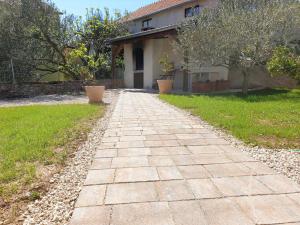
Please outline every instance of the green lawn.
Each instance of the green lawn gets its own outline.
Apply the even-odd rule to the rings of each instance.
[[[74,142],[88,132],[91,126],[91,122],[102,115],[104,110],[104,106],[77,104],[79,105],[32,106],[5,108],[0,108],[0,198],[8,198],[36,180],[36,172],[38,167],[52,164],[57,165],[62,165],[68,153],[67,143]]]
[[[251,92],[247,97],[240,94],[198,95],[161,95],[160,98],[176,106],[190,111],[204,120],[213,125],[227,130],[235,136],[247,143],[274,148],[300,148],[300,89],[292,90],[268,90]]]

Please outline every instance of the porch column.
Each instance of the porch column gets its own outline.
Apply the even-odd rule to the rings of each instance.
[[[134,86],[134,79],[133,62],[133,47],[131,43],[124,45],[124,62],[125,66],[124,77],[124,83],[126,88],[133,88]]]
[[[144,88],[148,89],[152,89],[153,84],[154,70],[154,40],[152,39],[147,39],[146,41],[145,39],[144,52]]]

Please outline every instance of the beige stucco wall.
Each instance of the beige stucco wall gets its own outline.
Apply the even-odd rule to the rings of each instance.
[[[205,7],[212,7],[216,5],[217,4],[217,0],[196,0],[193,2],[187,3],[183,5],[176,7],[171,8],[167,10],[159,12],[159,13],[138,19],[129,23],[128,22],[129,31],[132,33],[136,33],[141,31],[142,27],[142,21],[152,18],[151,25],[152,23],[152,27],[157,28],[172,25],[177,24],[184,20],[185,18],[185,9],[189,7],[192,7],[199,4],[200,6]]]
[[[293,88],[297,86],[297,81],[285,76],[277,77],[275,78],[271,77],[265,67],[261,66],[256,66],[250,70],[251,75],[249,78],[249,87],[252,88],[261,88],[282,87],[286,87]],[[239,67],[234,67],[230,69],[229,73],[230,87],[233,89],[240,89],[242,86],[243,80],[242,71]]]
[[[195,64],[190,63],[189,68],[190,74],[208,73],[209,73],[209,79],[210,81],[223,80],[227,80],[229,79],[228,74],[229,71],[227,67],[223,66],[219,66],[203,67],[198,66],[195,62]]]
[[[125,66],[124,77],[124,83],[125,87],[129,88],[133,88],[134,86],[133,68],[133,49],[132,44],[125,44],[124,47],[124,62]]]
[[[144,88],[148,89],[152,89],[154,72],[154,66],[155,66],[154,62],[155,58],[154,51],[154,44],[155,44],[153,39],[149,39],[144,42]]]
[[[163,73],[162,68],[159,62],[162,56],[166,53],[169,57],[171,62],[173,62],[175,67],[175,71],[174,90],[182,90],[184,85],[183,64],[183,56],[176,52],[174,46],[175,37],[168,37],[170,38],[156,39],[151,39],[145,40],[143,44],[144,52],[144,88],[151,89],[156,80],[160,78]],[[124,77],[125,83],[125,87],[130,88],[134,88],[134,67],[133,44],[126,44],[124,48],[125,68]],[[228,68],[220,66],[218,67],[202,67],[202,68],[195,66],[189,66],[189,73],[191,77],[194,74],[198,74],[202,72],[206,72],[210,73],[209,80],[213,81],[220,80],[228,80]],[[190,76],[187,82],[190,89],[192,85],[192,80]]]
[[[182,69],[182,57],[175,52],[173,46],[174,38],[170,37],[171,38],[157,39],[151,39],[145,40],[143,44],[144,54],[144,88],[150,89],[158,78],[163,74],[161,66],[159,62],[162,56],[166,53],[169,57],[171,62],[173,62],[176,70],[175,89],[182,89],[183,82]],[[133,53],[133,44],[124,44],[124,60],[125,64],[124,79],[125,87],[130,88],[134,88],[134,73],[135,69],[134,67],[135,63]]]
[[[175,74],[174,89],[182,89],[183,81],[182,63],[183,59],[179,54],[177,54],[175,50],[173,45],[175,40],[174,41],[174,37],[168,37],[170,38],[160,39],[155,39],[154,42],[154,62],[153,60],[154,66],[154,70],[153,79],[158,80],[163,73],[162,68],[159,62],[161,58],[166,53],[169,57],[171,62],[173,62],[175,67]]]

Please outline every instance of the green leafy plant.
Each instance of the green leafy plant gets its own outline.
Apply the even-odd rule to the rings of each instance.
[[[295,54],[290,48],[282,46],[278,47],[274,50],[272,58],[268,61],[267,67],[272,76],[276,76],[285,75],[289,76],[295,79],[300,81],[300,56]]]
[[[170,61],[169,56],[168,54],[164,54],[160,59],[160,61],[159,62],[162,68],[163,73],[164,73],[163,75],[167,76],[171,75],[171,73],[174,69],[174,63]]]
[[[81,80],[94,80],[95,78],[94,74],[96,70],[104,64],[106,64],[106,60],[101,57],[96,58],[94,54],[89,54],[88,50],[83,43],[79,44],[77,48],[73,49],[68,53],[67,54],[67,61],[68,69],[73,71],[74,74],[78,74],[79,75]]]
[[[39,197],[41,197],[39,192],[35,191],[32,191],[30,194],[29,198],[31,201],[35,201],[36,200],[41,198]]]

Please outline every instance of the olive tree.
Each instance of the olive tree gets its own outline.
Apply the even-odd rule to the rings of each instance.
[[[70,16],[64,15],[57,9],[53,3],[47,1],[37,0],[10,0],[1,2],[0,7],[0,60],[5,62],[12,59],[15,64],[15,68],[20,76],[20,81],[28,81],[35,78],[35,74],[50,74],[58,71],[67,73],[74,77],[73,72],[66,67],[66,49],[74,47],[76,40],[76,31],[73,26],[74,24],[74,18],[71,14]]]
[[[229,67],[235,64],[242,68],[243,81],[243,93],[247,94],[248,88],[249,72],[249,68],[255,65],[265,65],[267,61],[272,55],[274,48],[279,45],[288,45],[292,40],[299,38],[298,30],[300,26],[300,2],[291,0],[221,0],[216,8],[205,8],[199,16],[186,21],[180,26],[179,31],[178,41],[176,45],[178,50],[183,53],[184,52],[188,54],[188,63],[201,66],[214,65],[221,65]]]

